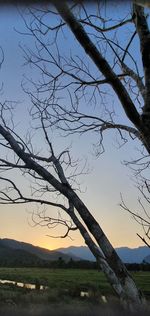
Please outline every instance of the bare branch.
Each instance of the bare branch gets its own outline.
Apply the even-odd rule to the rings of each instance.
[[[129,95],[124,87],[120,81],[112,70],[110,66],[106,60],[97,49],[95,45],[94,45],[81,25],[74,16],[72,12],[70,11],[68,6],[64,2],[62,6],[59,1],[57,2],[56,0],[55,5],[58,11],[62,17],[68,25],[79,42],[81,46],[82,46],[98,68],[103,74],[107,80],[109,79],[112,87],[116,93],[122,105],[127,116],[135,126],[139,128],[140,126],[140,117]]]
[[[141,237],[137,232],[137,236],[144,242],[144,244],[150,248],[150,244],[148,244],[146,240],[144,239],[146,238]]]
[[[4,181],[9,184],[12,185],[7,188],[7,192],[9,189],[13,189],[14,193],[18,194],[17,195],[17,197],[11,197],[8,191],[8,194],[4,193],[6,192],[0,191],[1,196],[0,197],[0,204],[13,204],[30,203],[37,203],[43,205],[48,205],[53,206],[59,208],[60,208],[65,211],[67,211],[67,209],[63,204],[57,203],[52,202],[45,199],[37,199],[36,197],[32,198],[30,197],[26,197],[22,194],[20,190],[13,181],[9,179],[4,177],[0,177],[0,180]]]
[[[108,32],[119,28],[120,27],[124,26],[124,25],[132,22],[132,18],[122,21],[121,22],[109,27],[102,28],[94,24],[90,21],[90,22],[86,20],[81,19],[81,20],[78,21],[81,22],[81,23],[89,26],[93,28],[97,31],[102,32]]]

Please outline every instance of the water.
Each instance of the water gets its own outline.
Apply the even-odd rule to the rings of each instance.
[[[47,286],[37,284],[33,284],[27,283],[19,282],[8,280],[4,280],[0,279],[0,284],[11,284],[16,285],[16,286],[25,288],[33,290],[37,289],[42,290],[44,290],[48,288]]]
[[[37,284],[26,283],[13,281],[9,280],[4,280],[0,279],[0,284],[12,284],[16,286],[28,289],[35,290],[44,290],[48,289],[48,286]],[[84,290],[80,291],[80,297],[85,297],[89,298],[90,296],[90,291],[87,291]],[[107,300],[105,296],[103,295],[100,296],[103,303],[107,303]]]

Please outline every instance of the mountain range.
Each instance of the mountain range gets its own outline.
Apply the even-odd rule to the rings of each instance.
[[[141,263],[144,261],[148,263],[150,263],[150,248],[149,248],[146,246],[141,246],[141,247],[130,249],[132,248],[124,247],[120,247],[115,249],[117,253],[121,259],[124,263]],[[56,250],[59,251],[64,254],[74,255],[86,260],[94,261],[95,259],[89,248],[84,246],[78,247],[70,246],[72,247],[64,248],[60,248]]]
[[[66,248],[61,248],[54,250],[50,250],[32,245],[33,244],[18,241],[11,239],[3,238],[5,239],[0,239],[0,266],[4,261],[9,259],[10,263],[17,262],[21,262],[21,259],[27,265],[31,263],[41,264],[46,261],[55,261],[61,258],[67,263],[71,258],[75,261],[84,260],[95,261],[94,257],[88,248],[89,247],[83,246],[77,247],[73,246]],[[150,263],[150,249],[145,246],[132,249],[127,247],[116,248],[116,251],[124,263],[140,263],[145,262]]]

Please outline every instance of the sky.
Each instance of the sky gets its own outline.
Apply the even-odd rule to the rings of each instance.
[[[92,147],[94,135],[89,134],[82,137],[76,136],[69,137],[64,139],[60,138],[53,132],[52,136],[55,142],[56,151],[72,143],[72,152],[75,157],[79,157],[84,163],[84,159],[88,160],[89,171],[87,174],[80,177],[82,191],[79,195],[100,224],[106,234],[114,247],[127,246],[133,248],[143,245],[135,233],[142,233],[141,227],[135,222],[131,216],[120,207],[120,194],[122,194],[126,203],[133,210],[137,210],[138,206],[137,200],[138,192],[134,184],[134,180],[132,172],[122,162],[136,157],[138,144],[130,141],[124,146],[119,149],[114,133],[106,133],[105,140],[105,153],[98,158],[95,157],[92,151]],[[32,38],[20,34],[16,30],[20,31],[24,30],[24,23],[18,11],[10,8],[4,8],[0,10],[0,45],[3,49],[4,53],[4,62],[0,70],[0,82],[3,82],[3,92],[1,92],[1,103],[4,99],[18,101],[15,113],[15,120],[17,123],[17,129],[21,135],[25,135],[25,131],[28,125],[28,114],[27,109],[31,103],[26,94],[22,91],[21,84],[24,73],[34,77],[36,74],[31,67],[27,69],[25,65],[22,51],[20,46],[27,45],[32,48],[34,45]],[[29,205],[0,205],[0,238],[10,238],[30,243],[50,249],[55,249],[61,247],[67,247],[73,245],[84,245],[84,241],[78,232],[74,232],[70,238],[63,239],[57,238],[51,238],[47,236],[50,232],[45,227],[33,227],[30,214],[31,208]],[[16,181],[26,193],[28,192],[27,183],[16,172]],[[71,39],[68,34],[67,48],[62,42],[62,50],[69,49],[74,43],[74,39]],[[38,139],[38,145],[43,146],[38,134],[34,139]],[[127,6],[119,8],[120,12],[127,9]],[[54,233],[56,236],[61,232],[57,228]],[[124,115],[121,109],[119,115]],[[79,49],[75,47],[77,53]]]

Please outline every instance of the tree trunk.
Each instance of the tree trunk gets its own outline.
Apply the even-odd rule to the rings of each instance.
[[[99,248],[94,242],[90,236],[88,232],[84,226],[79,220],[77,216],[75,215],[74,211],[73,211],[69,213],[69,214],[74,223],[78,228],[86,244],[91,251],[97,261],[98,264],[100,268],[104,273],[108,281],[113,288],[115,292],[118,296],[124,303],[125,298],[125,294],[121,284],[119,280],[116,276],[116,275],[107,262],[107,261],[103,254]]]
[[[118,279],[118,284],[120,283],[123,289],[124,293],[124,299],[127,303],[128,304],[132,303],[131,304],[139,306],[145,302],[143,295],[137,287],[132,277],[129,273],[124,264],[121,260],[117,254],[115,250],[104,233],[100,226],[92,215],[84,204],[77,195],[72,189],[67,187],[64,184],[63,194],[69,199],[76,209],[80,215],[87,227],[90,232],[93,236],[97,242],[104,255],[106,258],[108,264]]]

